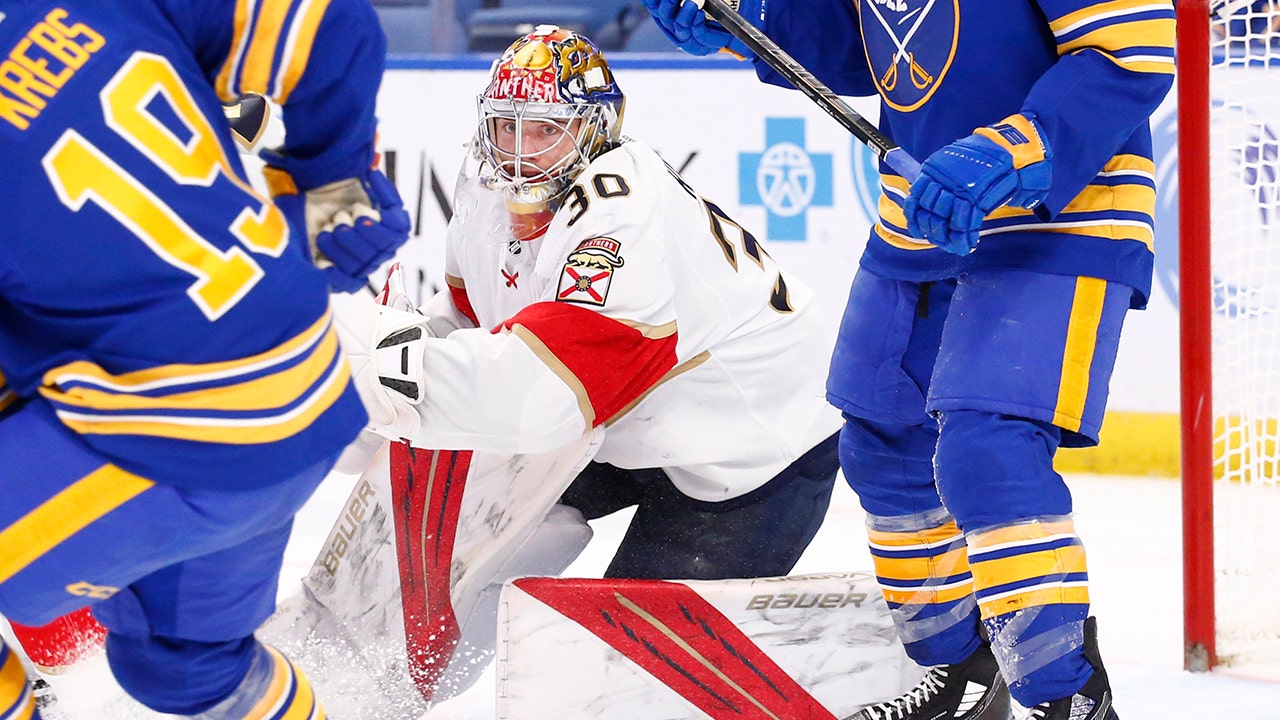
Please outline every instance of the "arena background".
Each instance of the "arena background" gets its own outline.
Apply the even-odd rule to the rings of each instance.
[[[628,99],[623,132],[652,146],[698,190],[767,243],[771,253],[818,292],[820,307],[835,332],[849,284],[870,227],[879,191],[874,156],[803,94],[759,83],[748,65],[731,59],[613,53],[610,62]],[[1059,452],[1060,470],[1178,477],[1177,179],[1175,90],[1153,117],[1160,202],[1156,220],[1157,276],[1147,311],[1129,314],[1111,387],[1109,410],[1099,448]],[[475,96],[483,88],[491,58],[479,55],[431,56],[392,56],[378,99],[381,140],[388,168],[414,218],[414,235],[399,256],[417,285],[412,291],[424,298],[441,285],[444,238],[456,174],[475,124]],[[1280,117],[1280,95],[1233,99],[1229,104],[1246,114],[1255,103],[1257,117]],[[1232,222],[1257,223],[1252,235],[1266,232],[1266,207],[1260,211],[1231,214]],[[847,98],[856,110],[874,121],[875,98]],[[1215,181],[1245,185],[1238,171]],[[1251,72],[1246,67],[1222,71]]]

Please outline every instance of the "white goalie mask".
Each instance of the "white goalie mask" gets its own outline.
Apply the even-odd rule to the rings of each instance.
[[[589,162],[619,142],[625,100],[602,54],[590,40],[575,32],[552,26],[541,26],[513,43],[494,64],[486,90],[478,98],[479,121],[476,148],[482,162],[482,178],[488,186],[506,194],[516,239],[533,240],[544,232],[566,191]]]

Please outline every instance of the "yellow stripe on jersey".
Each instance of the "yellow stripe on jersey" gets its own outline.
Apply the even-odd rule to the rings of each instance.
[[[1151,218],[1155,213],[1156,194],[1153,186],[1155,167],[1150,159],[1134,155],[1115,155],[1098,175],[1099,180],[1106,179],[1107,183],[1097,182],[1087,186],[1064,208],[1053,222],[1042,222],[1034,218],[1033,211],[1006,206],[993,211],[987,219],[992,221],[1026,217],[1026,224],[1002,224],[984,229],[983,235],[1025,231],[1045,232],[1106,238],[1116,240],[1135,240],[1143,243],[1151,250],[1154,242],[1154,231],[1150,221],[1108,218],[1081,218],[1084,213],[1096,214],[1117,211]],[[1127,175],[1133,180],[1129,183],[1122,182]]]
[[[1172,15],[1172,7],[1168,0],[1113,0],[1109,2],[1095,4],[1052,20],[1049,24],[1051,32],[1056,36],[1067,34],[1093,23],[1098,23],[1152,11],[1167,11]]]
[[[238,100],[242,94],[238,89],[234,80],[239,68],[249,36],[250,22],[256,0],[237,0],[233,17],[233,31],[230,51],[216,79],[215,88],[222,102],[229,103]]]
[[[335,332],[326,332],[309,356],[294,366],[251,380],[229,384],[219,384],[216,388],[182,392],[156,397],[129,393],[126,386],[124,393],[80,387],[70,390],[58,398],[63,403],[102,411],[147,409],[162,412],[170,410],[265,410],[284,406],[298,398],[299,389],[309,388],[328,371],[338,350],[338,340]],[[67,376],[58,376],[59,384],[66,384]]]
[[[291,27],[287,40],[282,67],[282,76],[277,78],[276,83],[278,93],[277,100],[281,104],[285,103],[305,71],[320,23],[328,7],[330,0],[304,0]]]
[[[1172,5],[1167,2],[1153,2],[1149,0],[1117,0],[1074,12],[1052,21],[1049,26],[1059,40],[1058,51],[1061,56],[1087,49],[1096,50],[1118,65],[1130,71],[1161,74],[1172,74],[1175,68],[1173,54],[1130,55],[1122,51],[1137,47],[1163,48],[1173,50],[1176,31]],[[1166,16],[1129,20],[1133,17],[1157,12]],[[1087,30],[1082,34],[1075,34],[1081,30]]]
[[[1101,320],[1107,287],[1106,281],[1098,278],[1078,277],[1068,326],[1058,393],[1053,422],[1060,427],[1077,432],[1080,428],[1089,389],[1091,368],[1094,360],[1098,328]]]
[[[330,0],[237,0],[231,51],[219,72],[217,83],[218,92],[224,102],[229,102],[249,92],[267,95],[282,105],[295,88],[306,69],[319,27],[328,9]],[[283,44],[283,51],[278,63],[276,57]]]
[[[122,392],[144,392],[185,385],[223,381],[235,382],[235,377],[266,370],[272,366],[287,363],[296,357],[308,352],[331,332],[331,314],[326,313],[303,332],[272,349],[251,357],[217,363],[164,365],[119,375],[112,375],[94,363],[78,361],[48,371],[42,380],[46,386],[56,386],[61,383],[87,383]]]
[[[272,350],[247,359],[201,365],[172,365],[115,376],[93,364],[80,361],[49,371],[41,394],[55,404],[59,419],[70,428],[83,434],[133,434],[229,444],[263,444],[289,437],[306,428],[340,396],[348,384],[349,368],[342,356],[328,313],[308,330]],[[207,387],[187,389],[198,383]]]
[[[1097,50],[1117,64],[1134,71],[1170,74],[1174,72],[1174,61],[1172,57],[1146,55],[1140,56],[1117,56],[1115,52],[1136,46],[1171,47],[1175,31],[1175,20],[1171,18],[1157,18],[1103,27],[1080,36],[1058,46],[1059,55],[1066,55],[1085,49]]]
[[[243,65],[240,72],[240,92],[252,92],[274,96],[270,84],[275,72],[274,59],[287,16],[293,4],[290,0],[261,0],[249,45],[243,59]]]
[[[24,668],[16,653],[0,639],[0,657],[3,661],[0,665],[0,720],[30,720],[34,715],[35,703]]]
[[[111,465],[104,466],[80,479],[29,512],[13,524],[0,531],[0,546],[8,549],[0,558],[0,583],[4,582],[75,533],[152,487],[153,482]]]

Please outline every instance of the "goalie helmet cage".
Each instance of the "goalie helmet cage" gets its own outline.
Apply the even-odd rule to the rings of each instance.
[[[1179,267],[1182,436],[1185,666],[1192,671],[1234,666],[1251,674],[1280,675],[1280,604],[1274,599],[1280,578],[1280,523],[1275,522],[1280,505],[1280,278],[1280,96],[1280,0],[1178,0],[1178,129]]]

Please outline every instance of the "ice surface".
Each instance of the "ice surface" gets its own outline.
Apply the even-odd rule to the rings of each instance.
[[[1192,674],[1182,671],[1181,527],[1179,483],[1168,479],[1075,475],[1068,478],[1075,497],[1075,523],[1088,552],[1093,610],[1099,619],[1100,644],[1111,675],[1119,714],[1126,720],[1218,720],[1280,720],[1280,674],[1273,668],[1240,668],[1228,673]],[[872,565],[864,543],[863,516],[851,491],[841,481],[822,529],[795,569],[795,574],[870,569]],[[282,594],[287,594],[307,571],[350,490],[350,480],[338,476],[326,482],[299,515],[282,574]],[[61,712],[48,720],[141,720],[164,717],[146,712],[126,699],[102,672],[71,687],[58,686]],[[567,574],[596,578],[603,571],[631,516],[624,512],[593,522],[596,538]],[[431,710],[422,720],[491,720],[495,718],[491,671],[472,690]]]

